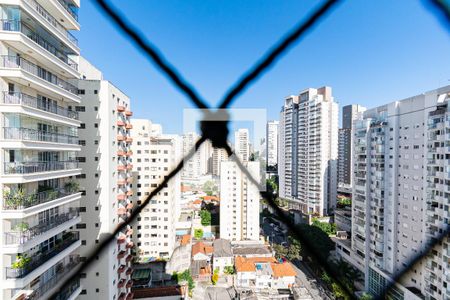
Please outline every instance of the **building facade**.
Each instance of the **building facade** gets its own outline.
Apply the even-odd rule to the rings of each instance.
[[[81,76],[74,58],[80,54],[77,40],[69,31],[81,29],[77,19],[78,1],[30,1],[0,1],[1,22],[0,27],[0,84],[1,88],[0,103],[0,123],[2,127],[0,135],[0,226],[0,299],[45,299],[56,290],[55,283],[67,278],[80,261],[77,251],[81,243],[76,225],[80,223],[79,208],[80,196],[76,176],[82,172],[76,159],[79,150],[77,129],[80,124],[76,110],[81,100],[74,80]],[[74,299],[81,291],[80,280],[76,279],[59,292]]]
[[[79,143],[82,149],[77,158],[82,169],[82,174],[78,176],[83,193],[81,200],[81,213],[82,221],[79,225],[82,244],[79,250],[81,256],[85,257],[111,232],[116,228],[118,224],[126,220],[132,209],[132,165],[131,134],[132,126],[130,120],[132,115],[129,97],[108,81],[104,80],[101,72],[80,56],[79,64],[82,77],[78,82],[78,87],[81,98],[81,102],[77,109],[79,113],[81,124],[79,131]],[[132,297],[131,288],[131,249],[133,245],[131,238],[133,231],[130,226],[117,236],[117,241],[109,244],[102,254],[86,272],[81,280],[83,290],[78,299],[118,299]]]
[[[267,123],[266,134],[266,146],[267,166],[270,167],[276,167],[278,163],[278,130],[279,122],[277,121],[270,121]]]
[[[246,162],[249,161],[250,155],[250,150],[249,133],[248,129],[244,128],[242,128],[235,131],[235,152],[237,156],[242,162]]]
[[[280,197],[288,199],[291,207],[299,210],[305,214],[325,215],[335,207],[337,183],[338,129],[338,106],[332,95],[330,86],[317,89],[310,88],[303,91],[297,96],[291,96],[286,98],[280,115],[279,152],[278,170],[280,186]]]
[[[342,128],[339,129],[339,138],[338,143],[339,147],[338,152],[338,187],[351,187],[351,182],[353,170],[352,157],[352,134],[353,122],[367,109],[361,105],[355,104],[351,105],[347,105],[342,108],[342,114],[343,118],[342,123]]]
[[[137,194],[136,204],[141,205],[149,195],[152,190],[156,188],[169,173],[172,170],[176,167],[181,158],[182,141],[180,137],[175,135],[166,135],[161,132],[156,135],[152,135],[159,130],[154,130],[155,126],[149,120],[136,119],[132,120],[133,128],[133,154],[135,158],[133,168],[136,175],[135,181]],[[138,252],[139,258],[170,258],[175,247],[175,240],[176,236],[175,227],[181,212],[180,208],[181,188],[180,176],[178,173],[150,202],[140,215],[137,224],[137,234],[133,236]]]
[[[226,149],[220,148],[213,148],[212,151],[212,163],[211,167],[212,175],[216,176],[220,176],[221,168],[221,163],[222,161],[226,161],[228,159],[228,155],[225,150]]]
[[[205,141],[191,159],[185,161],[182,172],[182,179],[195,179],[206,174],[210,173],[211,168],[210,165],[211,165],[212,149],[210,141]],[[195,143],[201,138],[198,134],[194,132],[183,134],[182,138],[183,142],[183,156],[185,156],[195,147]]]
[[[420,254],[427,243],[435,238],[446,228],[449,197],[449,162],[450,130],[449,115],[450,85],[436,90],[368,110],[355,124],[353,148],[354,162],[352,214],[352,249],[364,266],[366,289],[374,295],[380,292],[394,274],[400,271],[414,255]],[[446,275],[449,271],[447,260],[448,246],[447,239],[445,239],[421,261],[412,267],[390,293],[393,299],[447,299],[450,293],[446,291],[449,283]]]
[[[221,161],[220,174],[220,238],[232,241],[253,240],[259,240],[259,209],[260,196],[258,187],[251,183],[251,182],[239,168],[235,162],[231,161]],[[259,162],[246,162],[245,165],[254,178],[260,178],[260,171]]]

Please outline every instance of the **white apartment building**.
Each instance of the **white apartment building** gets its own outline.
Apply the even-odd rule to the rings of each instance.
[[[191,159],[187,160],[184,165],[182,172],[182,179],[196,179],[201,176],[208,174],[210,171],[210,162],[212,155],[212,147],[210,141],[205,141]],[[194,132],[190,132],[182,135],[183,143],[183,156],[187,155],[195,146],[195,143],[200,139],[200,135]]]
[[[133,147],[134,165],[133,169],[137,176],[135,180],[137,195],[137,205],[139,205],[147,198],[150,193],[176,166],[181,158],[182,142],[180,136],[162,134],[152,135],[154,125],[149,120],[135,119],[132,122],[134,128],[133,133]],[[137,219],[137,234],[133,236],[134,241],[137,247],[139,257],[144,258],[170,258],[175,247],[176,230],[175,225],[179,218],[181,211],[180,207],[181,189],[180,175],[178,173],[157,196],[153,198]]]
[[[212,175],[216,176],[220,176],[221,172],[221,162],[224,161],[228,160],[228,155],[224,148],[213,148],[212,153],[212,165],[211,167]]]
[[[316,214],[321,216],[328,214],[329,210],[334,208],[336,202],[338,143],[338,106],[333,97],[330,86],[317,89],[310,88],[300,92],[299,96],[290,96],[286,98],[280,114],[278,170],[279,178],[279,191],[280,197],[288,199],[291,208],[299,209],[303,214]]]
[[[249,131],[245,128],[241,128],[236,131],[235,132],[235,152],[238,158],[243,162],[249,161],[250,153]]]
[[[352,157],[352,134],[353,122],[360,117],[362,113],[367,109],[361,105],[355,104],[350,104],[352,105],[347,105],[342,108],[342,114],[343,118],[342,123],[342,128],[339,129],[339,134],[338,143],[339,147],[338,152],[338,183],[339,187],[347,188],[351,188],[351,182],[353,170]]]
[[[266,134],[266,148],[267,162],[267,166],[272,167],[276,166],[278,163],[278,131],[279,121],[270,121],[267,123]]]
[[[259,188],[252,183],[239,168],[235,162],[231,161],[221,161],[220,174],[220,238],[235,241],[250,240],[259,241],[259,214],[260,208],[259,206],[260,198]],[[260,178],[260,169],[259,162],[245,162],[244,164],[254,178]]]
[[[420,253],[427,242],[437,237],[448,225],[448,210],[450,198],[450,175],[449,171],[450,151],[450,111],[449,107],[450,93],[450,85],[442,88],[375,108],[366,111],[361,119],[355,122],[353,149],[354,168],[353,179],[352,223],[352,250],[364,267],[366,289],[373,294],[379,293],[393,275],[400,271],[412,257]],[[413,266],[389,295],[394,299],[446,299],[450,297],[449,278],[450,270],[448,265],[449,253],[449,240],[445,239],[419,263]]]
[[[77,18],[78,1],[64,0],[57,1],[1,0],[0,5],[1,20],[0,25],[0,123],[2,127],[0,134],[0,224],[0,299],[47,299],[50,293],[55,292],[55,283],[65,279],[80,261],[76,252],[81,244],[75,225],[80,222],[79,209],[80,195],[75,176],[81,173],[76,157],[79,151],[77,127],[81,124],[74,109],[80,102],[77,86],[68,82],[79,77],[78,66],[71,58],[79,55],[77,40],[68,30],[80,30]],[[81,292],[80,281],[76,279],[58,293],[65,299],[73,299]]]
[[[78,159],[82,172],[78,177],[83,193],[81,200],[81,212],[82,222],[78,225],[82,242],[79,252],[82,257],[86,257],[98,244],[105,237],[116,228],[118,224],[126,220],[133,207],[132,200],[133,193],[131,189],[132,181],[131,171],[132,167],[131,132],[132,126],[130,120],[132,113],[130,109],[130,98],[108,81],[103,79],[102,73],[80,56],[79,66],[82,77],[78,82],[78,87],[82,102],[76,107],[82,123],[79,132],[79,142],[81,149]],[[83,275],[81,281],[83,289],[79,299],[131,299],[131,271],[131,249],[133,245],[131,238],[133,230],[129,227],[117,236],[117,241],[109,244],[107,248]]]

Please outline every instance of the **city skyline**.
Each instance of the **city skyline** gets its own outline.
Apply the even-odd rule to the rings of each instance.
[[[279,100],[290,94],[296,94],[305,87],[331,85],[340,106],[357,103],[369,108],[448,84],[450,61],[440,59],[450,52],[446,30],[420,0],[403,3],[393,3],[387,0],[367,3],[346,2],[339,6],[282,59],[257,84],[242,95],[236,104],[236,108],[277,108],[269,110],[268,119],[278,119]],[[242,5],[235,1],[205,3],[194,7],[195,2],[169,1],[165,3],[130,1],[125,5],[118,1],[112,1],[163,53],[197,89],[209,103],[216,104],[227,88],[264,53],[314,7],[315,1],[302,2],[264,3],[249,1]],[[106,79],[114,82],[128,93],[135,103],[136,117],[150,119],[163,125],[168,133],[181,133],[181,109],[173,111],[173,107],[188,108],[193,106],[163,78],[151,64],[122,37],[96,9],[90,1],[85,1],[80,12],[80,19],[84,29],[78,35],[82,46],[82,53],[100,69],[104,71]],[[308,69],[307,75],[285,76],[295,69]],[[322,42],[324,38],[332,48],[332,53]],[[179,44],[183,44],[183,51],[179,51]],[[173,22],[173,15],[177,16],[177,22]],[[154,113],[154,107],[158,107],[158,114]],[[440,47],[428,47],[431,43]],[[362,23],[366,26],[353,26]]]

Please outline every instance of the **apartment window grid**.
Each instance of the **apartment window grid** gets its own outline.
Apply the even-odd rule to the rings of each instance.
[[[328,0],[323,4],[278,44],[248,73],[233,87],[220,104],[219,108],[224,109],[228,108],[236,96],[268,69],[276,60],[284,55],[286,50],[295,42],[299,40],[302,36],[340,1],[335,0]],[[150,45],[125,22],[119,22],[120,18],[115,10],[102,1],[98,1],[99,8],[105,13],[119,30],[124,31],[130,40],[135,46],[140,48],[147,54],[149,59],[156,63],[162,73],[171,79],[173,85],[177,87],[183,92],[188,95],[189,99],[200,109],[209,109],[209,107],[204,103],[184,80],[178,74],[173,68],[160,58],[156,50]],[[224,148],[230,156],[232,152],[231,148],[226,144],[227,130],[222,131],[219,135],[211,133],[216,129],[206,126],[203,128],[203,137],[197,142],[197,146],[201,145],[205,140],[210,139],[212,143],[220,148]],[[97,257],[106,245],[113,240],[116,234],[135,219],[146,205],[139,207],[120,227],[115,230],[114,234],[93,252],[92,257]],[[382,286],[378,285],[377,294],[379,297],[387,292],[388,296],[394,299],[403,299],[401,292],[394,287],[381,280]],[[450,9],[444,2],[430,0],[430,3],[449,19],[449,13]],[[165,177],[163,181],[155,190],[164,187],[171,178],[183,168],[179,168],[177,171]],[[65,284],[80,274],[88,266],[88,260],[86,260],[76,273],[72,277],[67,280]],[[294,233],[303,241],[307,243],[302,234],[295,230],[290,222],[286,220],[285,224],[294,229]],[[325,262],[318,260],[319,265],[332,274],[334,273]],[[279,209],[273,202],[268,201],[269,205],[275,209]],[[219,128],[223,130],[228,121],[218,122],[223,124]],[[406,266],[400,275],[407,272],[411,266]],[[150,201],[154,193],[147,197],[146,201]],[[342,286],[344,286],[337,277],[337,282]],[[84,90],[79,90],[79,94],[84,94]],[[245,172],[244,168],[240,163],[239,167]],[[248,173],[250,179],[255,182],[252,176]],[[308,105],[303,108],[308,110]],[[304,98],[309,95],[303,95]]]

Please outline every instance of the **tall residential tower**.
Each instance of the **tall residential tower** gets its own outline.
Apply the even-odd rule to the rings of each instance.
[[[3,16],[0,25],[0,84],[1,88],[0,103],[0,123],[2,127],[0,135],[0,226],[0,299],[5,300],[14,298],[45,299],[54,291],[56,282],[63,281],[79,262],[77,251],[81,244],[76,225],[80,223],[79,208],[80,194],[75,176],[81,173],[76,157],[79,150],[77,129],[80,124],[76,110],[80,102],[77,87],[73,80],[79,78],[78,66],[73,58],[79,55],[77,40],[69,31],[81,29],[77,20],[78,1],[65,0],[55,1],[9,1],[1,0],[0,7]],[[74,299],[81,291],[80,282],[77,278],[62,293]]]
[[[290,207],[298,209],[305,214],[312,214],[325,215],[335,207],[337,182],[338,130],[338,106],[332,95],[330,86],[317,89],[310,88],[303,91],[297,96],[290,96],[286,98],[280,114],[278,169],[280,188],[280,197],[288,199]]]

